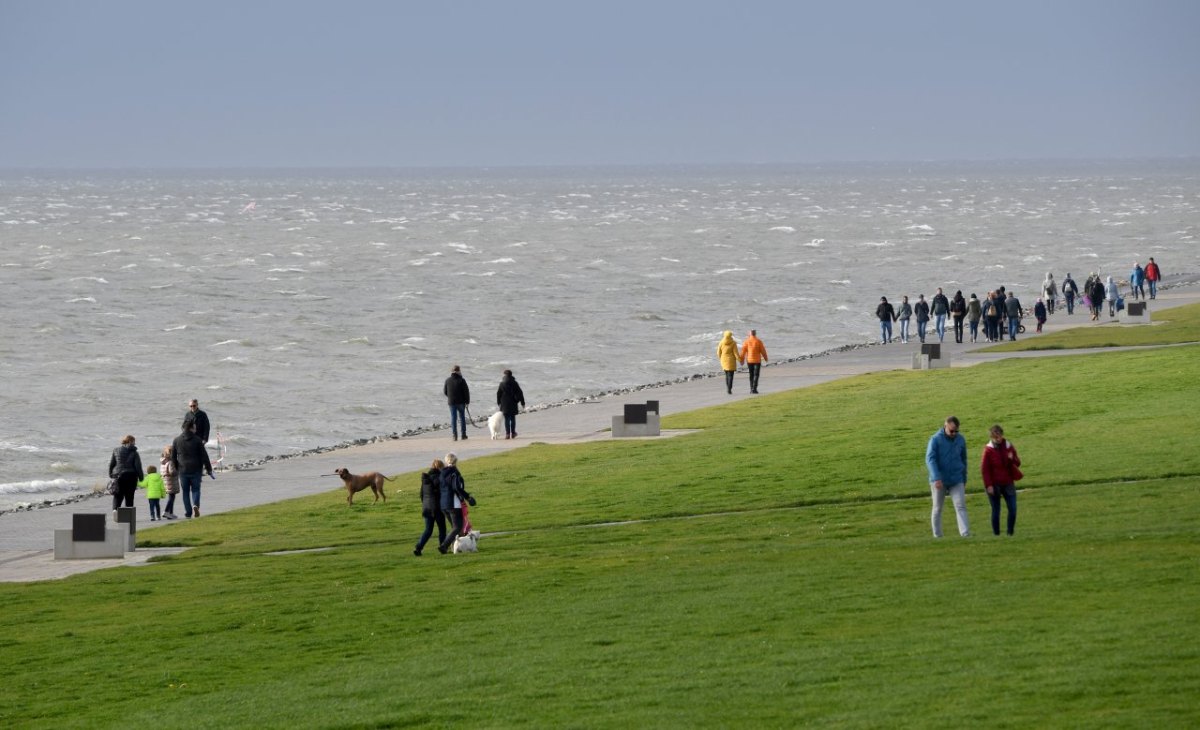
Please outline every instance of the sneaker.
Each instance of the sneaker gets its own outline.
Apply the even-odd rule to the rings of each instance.
[[[200,507],[196,506],[193,511],[193,516],[198,518],[200,515]]]
[[[461,438],[464,440],[467,440],[468,438],[468,436],[464,433]]]
[[[414,549],[413,551],[413,555],[419,557],[423,554],[422,553],[421,549]]]

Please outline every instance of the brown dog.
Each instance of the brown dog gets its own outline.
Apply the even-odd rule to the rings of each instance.
[[[335,474],[341,478],[348,493],[347,502],[352,506],[354,494],[370,487],[375,497],[374,503],[378,502],[382,496],[386,504],[386,495],[384,489],[384,483],[392,480],[380,473],[374,471],[361,475],[351,474],[347,468],[341,468]]]

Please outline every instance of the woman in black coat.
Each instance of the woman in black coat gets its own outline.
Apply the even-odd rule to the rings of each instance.
[[[144,477],[143,468],[135,443],[135,437],[127,434],[121,441],[121,445],[112,452],[108,469],[110,478],[116,480],[116,490],[113,496],[113,509],[115,510],[121,506],[132,507],[134,495],[137,485]]]
[[[511,370],[505,369],[497,391],[497,405],[504,416],[505,438],[509,439],[517,437],[516,424],[516,416],[519,411],[518,405],[523,408],[526,402],[520,386],[514,378]]]
[[[435,524],[438,530],[438,544],[445,542],[446,532],[446,522],[441,506],[441,471],[445,464],[439,459],[434,459],[430,469],[421,476],[420,496],[425,527],[413,552],[414,556],[421,556],[424,546],[430,538]]]

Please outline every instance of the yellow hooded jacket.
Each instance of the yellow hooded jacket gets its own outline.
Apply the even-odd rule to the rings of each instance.
[[[738,366],[738,344],[733,338],[731,331],[725,331],[722,339],[717,348],[717,354],[723,371],[736,371]]]

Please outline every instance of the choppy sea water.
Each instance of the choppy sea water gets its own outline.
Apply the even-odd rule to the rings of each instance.
[[[1047,270],[1083,279],[1091,270],[1126,278],[1133,262],[1153,255],[1168,273],[1200,271],[1200,161],[1063,163],[374,171],[0,172],[0,303],[0,508],[87,492],[103,483],[110,451],[124,433],[134,434],[147,464],[176,434],[189,397],[199,398],[236,463],[448,422],[440,387],[452,364],[460,364],[472,388],[476,415],[489,412],[502,368],[513,368],[532,406],[716,370],[715,347],[721,331],[757,328],[775,361],[875,339],[877,297],[959,290],[982,293],[1003,284],[1031,303]]]

